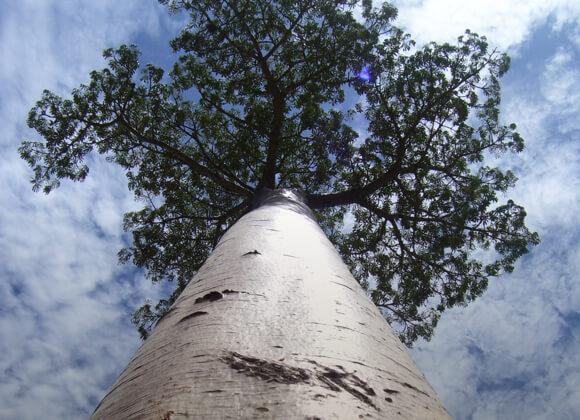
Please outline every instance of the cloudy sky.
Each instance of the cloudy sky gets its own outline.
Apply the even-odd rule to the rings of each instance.
[[[121,230],[121,214],[138,206],[129,195],[122,172],[98,159],[91,163],[91,174],[83,184],[65,184],[48,196],[30,191],[30,172],[15,150],[22,139],[36,137],[25,125],[26,113],[45,87],[64,95],[87,78],[89,70],[103,66],[100,50],[123,43],[137,43],[145,52],[145,61],[162,62],[168,59],[167,41],[180,25],[152,0],[0,0],[0,413],[1,419],[86,418],[139,345],[139,339],[129,321],[130,312],[145,298],[159,294],[136,269],[116,264],[116,252],[129,238]],[[521,180],[510,196],[527,207],[529,226],[540,233],[544,242],[521,260],[515,272],[492,283],[483,298],[466,308],[455,309],[443,317],[431,343],[419,343],[411,353],[454,416],[459,419],[577,419],[580,415],[580,281],[579,205],[580,179],[580,3],[576,0],[470,0],[397,0],[400,13],[399,23],[420,42],[453,40],[467,28],[484,35],[512,55],[512,69],[504,79],[503,116],[507,122],[516,122],[528,144],[524,154],[505,158],[499,163],[514,170]]]

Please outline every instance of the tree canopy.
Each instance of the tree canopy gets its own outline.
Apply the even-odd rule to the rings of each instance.
[[[444,309],[469,303],[485,291],[489,279],[513,270],[515,261],[540,239],[524,225],[525,210],[511,200],[501,203],[499,197],[517,182],[513,172],[488,165],[489,156],[521,152],[525,144],[513,125],[500,122],[500,78],[509,68],[508,56],[489,47],[486,38],[468,31],[455,43],[418,45],[393,24],[397,10],[387,3],[376,9],[370,1],[336,0],[161,0],[174,12],[187,13],[190,22],[170,44],[179,57],[170,72],[150,64],[140,65],[138,47],[125,45],[103,52],[109,66],[95,72],[66,99],[46,90],[29,114],[28,123],[43,139],[23,142],[19,152],[33,169],[33,188],[49,193],[63,178],[81,182],[88,174],[87,156],[96,152],[125,169],[130,190],[145,204],[141,210],[125,214],[124,228],[132,233],[133,243],[119,253],[121,261],[141,266],[153,282],[175,282],[175,293],[156,304],[146,303],[133,317],[143,337],[166,311],[205,260],[225,230],[250,209],[253,196],[263,188],[292,188],[301,190],[320,223],[358,279],[408,346],[419,337],[429,338]],[[354,222],[351,230],[343,228],[346,215]],[[355,6],[363,15],[355,19]]]

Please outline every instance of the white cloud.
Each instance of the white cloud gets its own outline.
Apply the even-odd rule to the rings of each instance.
[[[467,29],[487,36],[492,43],[504,49],[516,46],[529,38],[531,32],[538,26],[546,22],[551,16],[554,20],[553,24],[555,29],[559,29],[568,23],[576,23],[580,17],[580,3],[574,0],[503,0],[499,1],[475,0],[468,1],[458,0],[398,0],[393,3],[399,8],[399,24],[405,27],[420,43],[432,41],[453,41]]]
[[[544,244],[518,266],[514,274],[492,283],[487,293],[478,301],[463,310],[454,310],[445,316],[431,343],[421,345],[413,355],[456,418],[508,418],[512,419],[545,418],[551,413],[556,418],[567,418],[568,413],[577,413],[579,408],[574,386],[580,379],[576,367],[579,361],[577,349],[580,344],[580,335],[566,331],[567,325],[564,315],[577,312],[580,287],[573,282],[580,263],[576,229],[575,236],[561,237],[547,235]],[[563,260],[551,252],[557,247],[574,249]],[[563,392],[564,382],[572,386]],[[569,345],[562,344],[569,339]]]
[[[580,73],[577,69],[578,58],[560,47],[546,62],[543,67],[534,70],[538,73],[526,75],[527,80],[519,80],[517,84],[508,88],[504,115],[505,121],[517,121],[520,132],[526,141],[526,149],[523,154],[505,159],[501,165],[514,168],[521,178],[516,188],[510,195],[523,202],[528,210],[530,223],[537,228],[544,229],[551,225],[572,226],[580,222],[577,212],[570,210],[580,208],[580,144],[577,139],[580,124],[577,117],[580,112],[580,95],[577,88],[580,84]]]
[[[542,83],[541,88],[547,104],[554,109],[553,115],[558,117],[558,128],[560,132],[566,133],[571,131],[580,129],[580,121],[577,119],[580,112],[580,72],[575,64],[578,62],[578,58],[573,50],[560,47],[548,62],[545,67],[542,77]]]
[[[158,292],[138,274],[117,265],[116,252],[123,245],[121,215],[135,206],[125,184],[123,172],[98,158],[91,167],[91,174],[83,185],[67,183],[48,196],[33,193],[28,180],[32,174],[15,151],[22,137],[36,137],[34,133],[24,127],[27,112],[45,87],[63,95],[87,78],[89,70],[103,66],[101,50],[131,40],[140,31],[154,36],[167,25],[166,12],[154,2],[126,1],[27,1],[16,2],[3,9],[0,19],[0,51],[3,61],[0,67],[0,118],[3,124],[0,136],[0,291],[0,418],[81,418],[87,416],[138,344],[137,334],[129,324],[130,308],[147,296],[155,296]]]

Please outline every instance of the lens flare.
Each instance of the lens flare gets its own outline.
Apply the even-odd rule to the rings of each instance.
[[[358,77],[362,80],[366,82],[370,82],[371,78],[371,75],[369,65],[365,65],[361,71],[359,72]]]

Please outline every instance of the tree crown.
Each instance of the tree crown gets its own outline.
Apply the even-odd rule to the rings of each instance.
[[[296,188],[305,192],[305,199],[359,281],[370,288],[371,297],[408,345],[420,337],[430,338],[441,313],[447,308],[468,303],[483,293],[490,278],[513,270],[515,261],[540,239],[524,225],[525,210],[511,200],[499,205],[497,197],[515,184],[515,174],[485,164],[486,155],[523,151],[523,142],[514,124],[504,125],[499,121],[500,78],[509,68],[509,57],[490,48],[485,38],[467,31],[455,45],[431,43],[418,48],[406,33],[392,25],[397,11],[389,4],[374,9],[368,0],[361,1],[362,20],[352,16],[356,1],[346,0],[289,1],[285,0],[162,0],[171,10],[188,12],[190,22],[170,44],[180,57],[169,73],[151,64],[140,66],[138,48],[126,45],[103,52],[109,66],[91,73],[89,82],[73,90],[68,100],[46,90],[29,115],[28,124],[41,135],[42,141],[23,141],[20,155],[34,168],[33,187],[49,193],[62,179],[83,180],[88,174],[86,155],[97,151],[126,170],[129,188],[146,203],[142,210],[125,214],[124,228],[133,233],[133,243],[119,253],[121,261],[136,263],[155,282],[176,282],[175,293],[153,306],[147,302],[133,317],[143,336],[166,311],[210,253],[225,230],[250,208],[253,197],[264,188]],[[342,228],[346,212],[354,222],[350,231]],[[362,119],[366,125],[361,131],[355,129]]]

